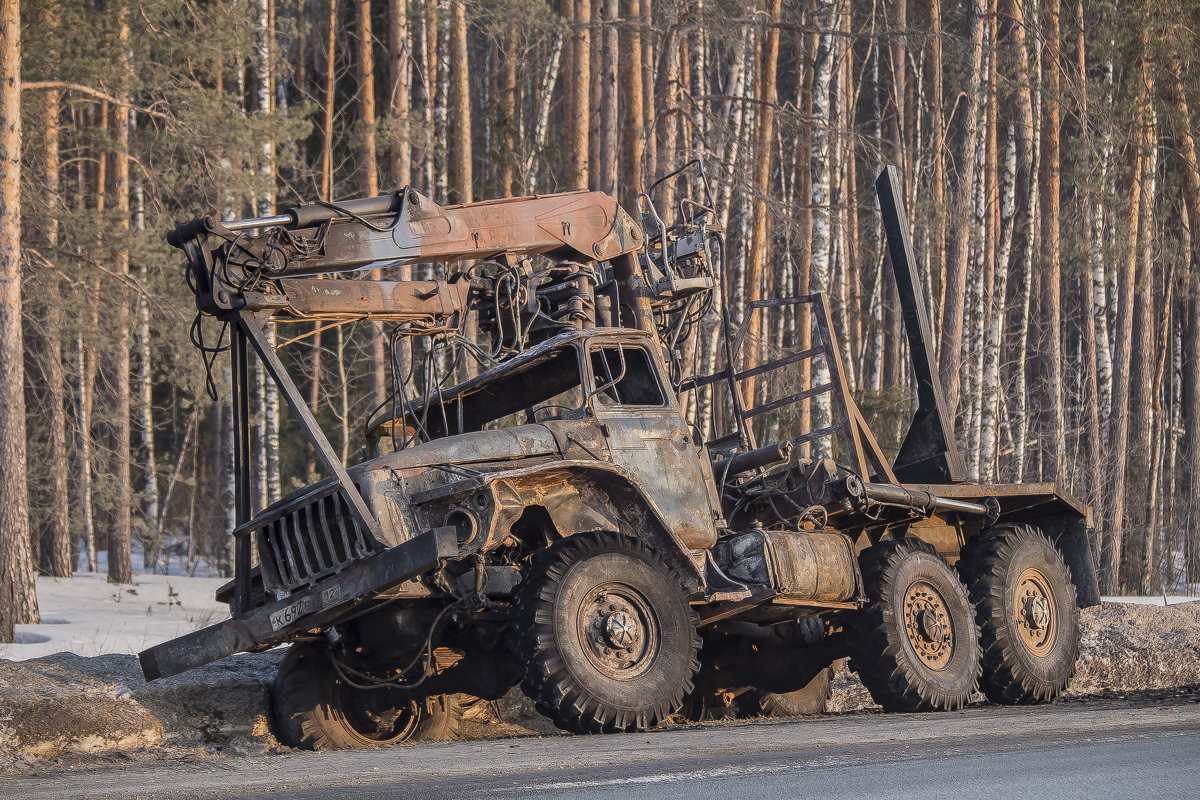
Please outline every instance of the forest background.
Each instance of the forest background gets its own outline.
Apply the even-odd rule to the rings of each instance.
[[[64,577],[105,564],[113,582],[131,580],[131,553],[141,553],[144,569],[230,570],[225,548],[233,527],[231,406],[224,355],[209,376],[188,338],[195,305],[163,230],[195,215],[252,216],[307,200],[373,195],[409,184],[443,203],[581,188],[613,192],[627,209],[655,175],[698,157],[711,177],[729,256],[725,302],[736,321],[753,298],[819,291],[828,293],[850,384],[885,449],[898,446],[914,396],[897,300],[886,270],[872,180],[886,163],[900,167],[941,370],[972,480],[1057,482],[1091,506],[1102,587],[1111,594],[1186,591],[1200,582],[1200,183],[1193,135],[1200,9],[1191,3],[1093,0],[241,0],[208,1],[9,0],[0,16],[0,451],[0,640],[37,616],[33,572]],[[381,337],[359,326],[320,331],[285,350],[315,413],[349,461],[374,398],[369,384]],[[264,503],[312,479],[316,465],[260,372],[253,405],[256,492]],[[699,344],[712,361],[712,336]]]

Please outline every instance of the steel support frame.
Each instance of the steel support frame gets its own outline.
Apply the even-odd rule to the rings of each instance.
[[[245,613],[251,609],[252,529],[245,527],[252,517],[254,502],[251,478],[250,393],[249,349],[253,351],[282,394],[325,469],[334,477],[355,521],[377,541],[380,537],[379,525],[317,421],[305,399],[264,334],[265,326],[270,323],[273,311],[230,311],[221,318],[230,324],[234,430],[235,526],[234,559],[234,614]]]
[[[888,254],[900,301],[917,388],[918,406],[892,468],[901,481],[919,483],[958,483],[966,479],[965,463],[958,449],[954,429],[954,409],[948,408],[934,355],[930,349],[933,345],[927,312],[924,303],[925,295],[915,268],[916,260],[912,246],[899,173],[895,166],[889,165],[881,172],[875,183],[887,242]]]

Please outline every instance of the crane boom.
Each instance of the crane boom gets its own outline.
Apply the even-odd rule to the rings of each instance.
[[[334,203],[303,204],[271,217],[221,222],[209,216],[197,218],[168,232],[168,242],[186,252],[201,311],[217,315],[233,309],[266,310],[297,316],[341,315],[399,320],[434,317],[443,321],[464,309],[470,286],[440,282],[361,282],[336,284],[297,278],[419,263],[498,260],[510,265],[530,256],[544,255],[561,262],[613,262],[615,271],[633,274],[644,239],[641,227],[609,196],[600,192],[574,192],[497,200],[443,207],[415,190],[407,189],[393,194]]]

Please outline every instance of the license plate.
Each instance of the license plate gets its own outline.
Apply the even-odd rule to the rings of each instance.
[[[271,614],[269,620],[273,631],[277,631],[293,623],[301,617],[313,611],[314,607],[313,597],[307,596]]]

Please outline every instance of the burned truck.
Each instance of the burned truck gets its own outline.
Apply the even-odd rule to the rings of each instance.
[[[1079,641],[1078,608],[1099,603],[1086,508],[1057,485],[968,483],[929,347],[929,329],[896,172],[890,167],[876,181],[890,264],[901,301],[916,389],[916,411],[895,458],[886,458],[849,391],[830,311],[821,293],[755,301],[734,322],[721,238],[702,168],[666,177],[680,197],[669,224],[654,203],[655,187],[638,198],[639,222],[604,193],[574,192],[443,207],[411,188],[380,197],[302,205],[272,217],[222,222],[207,216],[180,225],[167,236],[184,254],[199,313],[228,325],[234,401],[236,509],[233,580],[218,593],[231,618],[140,653],[146,679],[170,676],[239,652],[289,645],[272,691],[272,718],[279,740],[302,748],[330,748],[455,737],[464,701],[499,698],[518,685],[554,724],[575,734],[643,730],[674,716],[823,711],[832,663],[845,658],[884,709],[908,712],[959,709],[980,689],[995,703],[1038,703],[1058,696],[1074,673]],[[362,461],[343,465],[265,332],[268,325],[350,323],[385,325],[391,347],[390,392],[367,424]],[[260,509],[250,478],[251,352],[276,384],[329,476]],[[345,280],[345,272],[435,263],[453,264],[441,279]],[[705,370],[700,339],[716,342],[717,361]]]

